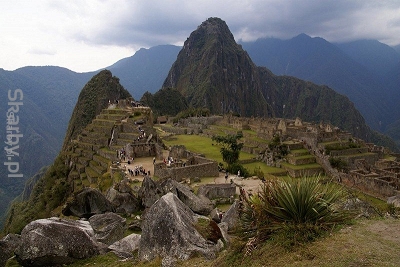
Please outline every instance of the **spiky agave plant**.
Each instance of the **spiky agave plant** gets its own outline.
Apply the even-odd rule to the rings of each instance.
[[[248,238],[253,238],[252,243],[254,243],[254,237],[259,243],[278,233],[283,234],[291,244],[312,240],[325,231],[330,229],[335,225],[346,221],[349,217],[348,213],[339,209],[339,204],[345,197],[345,191],[338,186],[332,183],[322,183],[321,177],[305,177],[298,179],[292,179],[284,181],[280,181],[276,179],[267,180],[262,187],[262,189],[258,195],[244,198],[241,216],[241,235]]]

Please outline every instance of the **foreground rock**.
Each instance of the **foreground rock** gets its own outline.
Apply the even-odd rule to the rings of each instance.
[[[106,198],[99,190],[90,188],[85,188],[77,193],[72,201],[67,203],[62,212],[65,216],[75,216],[81,218],[88,218],[95,214],[101,214],[107,212],[114,212],[114,208],[110,202]]]
[[[158,256],[163,257],[171,257],[186,260],[191,256],[196,254],[200,254],[209,259],[214,257],[217,249],[211,242],[207,242],[197,231],[194,226],[196,223],[195,215],[192,210],[179,200],[177,196],[172,193],[167,193],[150,208],[146,214],[142,228],[142,234],[139,249],[139,258],[143,260],[151,260]]]
[[[209,199],[205,197],[200,197],[194,194],[189,187],[179,183],[172,179],[168,179],[167,181],[161,184],[161,186],[165,193],[171,192],[174,194],[186,205],[194,212],[198,214],[205,215],[209,215],[213,209],[213,205]]]
[[[141,203],[144,208],[149,208],[159,199],[164,195],[164,193],[161,187],[153,180],[148,176],[145,176],[140,189],[139,190],[138,194],[140,199],[141,199],[142,203]]]
[[[137,234],[132,234],[114,243],[107,248],[111,250],[111,251],[119,257],[124,259],[133,257],[133,252],[137,250],[139,248],[140,238],[141,240],[141,235]]]
[[[93,229],[97,240],[98,241],[108,245],[110,245],[124,237],[125,228],[126,224],[126,219],[114,213],[109,212],[104,214],[98,214],[93,216],[88,220]]]
[[[229,231],[233,231],[237,228],[239,221],[239,204],[240,204],[239,200],[235,200],[234,202],[228,210],[227,210],[222,218],[221,222],[224,223],[226,223],[227,226]]]
[[[8,235],[1,239],[0,242],[0,267],[5,265],[8,259],[12,257],[14,255],[14,251],[20,244],[20,236],[13,234],[8,234]]]
[[[100,254],[103,248],[100,243],[96,241],[92,227],[87,221],[75,221],[65,220],[53,217],[54,218],[36,220],[30,223],[22,230],[21,237],[21,245],[15,252],[18,262],[24,266],[47,266],[68,264],[78,259],[85,259]]]
[[[138,198],[134,196],[133,192],[131,190],[127,192],[122,192],[118,190],[120,189],[110,188],[107,192],[106,197],[112,204],[115,208],[115,212],[123,214],[129,214],[134,213],[140,210],[141,206],[141,204]]]

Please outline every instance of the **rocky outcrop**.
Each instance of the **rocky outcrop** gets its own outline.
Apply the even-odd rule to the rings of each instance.
[[[210,199],[224,198],[228,199],[235,195],[236,193],[236,185],[234,184],[227,183],[225,184],[208,184],[200,186],[198,190],[198,195],[203,195]]]
[[[129,191],[125,191],[127,190],[120,191],[119,186],[117,189],[113,188],[109,189],[106,194],[106,198],[111,202],[115,209],[115,212],[118,213],[124,214],[131,213],[129,214],[134,213],[140,210],[141,206],[140,200],[133,194],[132,189]]]
[[[85,188],[80,191],[75,195],[74,194],[74,199],[66,204],[62,212],[65,216],[75,216],[81,218],[88,218],[96,214],[101,214],[107,212],[114,212],[114,208],[111,203],[99,190],[91,188]]]
[[[226,223],[229,231],[233,230],[236,228],[239,221],[239,202],[240,201],[236,200],[235,201],[228,210],[227,210],[222,218],[221,222],[224,223]]]
[[[211,258],[215,257],[216,249],[214,245],[204,239],[197,231],[194,226],[196,223],[195,215],[192,210],[185,205],[177,196],[172,193],[168,193],[158,200],[146,213],[142,229],[142,235],[139,248],[139,258],[143,260],[151,260],[158,256],[163,258],[167,256],[185,260],[195,254],[199,254],[203,255],[207,258]]]
[[[141,204],[146,208],[150,208],[154,203],[164,195],[164,193],[161,187],[153,180],[149,176],[145,176],[138,194],[142,202]]]
[[[98,214],[93,216],[88,220],[93,229],[97,240],[98,241],[108,245],[110,245],[119,240],[123,238],[125,230],[126,223],[126,219],[114,213],[109,212],[104,214]]]
[[[205,215],[209,215],[213,208],[213,205],[209,199],[205,197],[200,197],[194,194],[189,187],[179,183],[172,179],[168,179],[163,183],[161,185],[165,193],[170,192],[174,194],[186,205],[194,212],[198,214]]]
[[[132,234],[114,243],[107,248],[111,250],[111,251],[119,257],[122,258],[129,258],[133,257],[133,252],[139,248],[140,238],[141,240],[141,235],[137,234]]]
[[[92,227],[87,221],[77,221],[65,220],[53,217],[54,218],[36,220],[30,223],[22,230],[21,237],[21,245],[15,252],[18,262],[24,266],[45,266],[69,264],[75,260],[88,258],[99,254],[103,248],[100,243],[96,241]]]
[[[18,235],[12,234],[8,234],[8,235],[1,239],[0,242],[0,267],[5,266],[6,262],[10,258],[14,255],[14,251],[20,244],[20,236]]]

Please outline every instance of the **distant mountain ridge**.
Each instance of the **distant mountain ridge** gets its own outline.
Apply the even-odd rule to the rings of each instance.
[[[121,83],[132,95],[136,99],[140,99],[146,91],[154,93],[154,92],[161,88],[161,86],[179,51],[181,47],[170,45],[161,45],[146,49],[142,48],[131,57],[125,58],[106,68],[112,71],[114,75],[118,77]]]

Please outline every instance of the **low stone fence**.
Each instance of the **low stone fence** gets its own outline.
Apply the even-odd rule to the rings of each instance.
[[[219,175],[218,166],[217,162],[213,161],[208,161],[208,162],[191,165],[187,165],[183,167],[174,167],[173,163],[169,168],[166,163],[156,163],[154,167],[154,175],[161,179],[165,179],[170,178],[175,180],[179,182],[186,178],[201,177],[218,177]]]
[[[347,175],[342,175],[342,182],[350,186],[355,187],[360,190],[368,192],[375,196],[380,198],[386,200],[386,198],[398,194],[400,189],[400,185],[399,181],[390,177],[376,177],[376,175],[363,175],[357,172],[358,171],[354,171]]]
[[[205,196],[211,200],[221,198],[229,198],[235,195],[236,191],[236,185],[234,184],[207,184],[199,187],[198,191],[198,195],[202,195]]]

